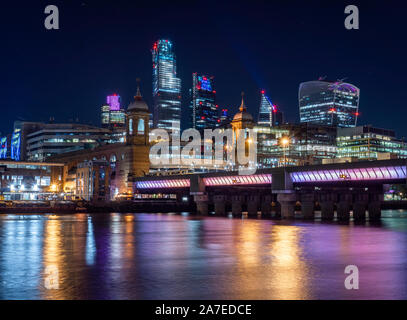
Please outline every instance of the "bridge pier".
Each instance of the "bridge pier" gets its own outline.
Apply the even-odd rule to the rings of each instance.
[[[208,196],[207,194],[203,194],[201,195],[194,195],[194,200],[196,204],[196,213],[199,215],[208,215]]]
[[[381,219],[381,202],[379,201],[372,201],[374,202],[369,202],[368,207],[368,212],[369,220],[372,221],[376,221]]]
[[[247,204],[248,216],[250,216],[257,217],[258,213],[259,196],[249,196],[247,200]]]
[[[235,217],[241,217],[242,215],[242,196],[238,196],[234,195],[233,197],[232,195],[232,215]]]
[[[314,208],[315,202],[314,200],[315,198],[313,193],[304,193],[306,194],[301,194],[300,198],[301,206],[301,212],[303,216],[304,219],[314,219]]]
[[[334,202],[331,200],[325,200],[320,203],[321,209],[321,219],[324,220],[333,220],[334,218]]]
[[[353,204],[353,217],[355,221],[360,221],[365,220],[366,216],[366,212],[367,202],[358,200],[360,201],[355,201]]]
[[[216,195],[213,197],[214,205],[215,215],[219,216],[223,216],[226,215],[226,209],[225,211],[226,203],[226,196],[222,195]]]
[[[362,221],[366,219],[366,210],[368,202],[368,196],[369,195],[361,193],[363,194],[356,194],[355,197],[353,205],[353,219],[356,221]]]
[[[265,195],[261,202],[261,213],[262,217],[271,217],[271,205],[272,199],[271,195]]]
[[[278,193],[277,196],[277,200],[280,204],[281,208],[281,217],[284,219],[293,219],[295,216],[295,211],[296,195],[294,191],[292,190],[284,190],[284,193]]]
[[[348,221],[350,218],[350,209],[352,201],[352,194],[348,194],[344,193],[346,194],[340,194],[339,196],[339,200],[337,204],[337,219],[341,221]]]

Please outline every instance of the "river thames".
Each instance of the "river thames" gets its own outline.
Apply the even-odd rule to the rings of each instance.
[[[226,218],[163,214],[104,214],[26,215],[0,214],[0,299],[407,299],[407,211],[386,210],[379,224],[337,223]],[[346,276],[344,272],[346,265],[356,265],[359,270],[359,290],[346,290],[344,284]],[[59,289],[46,289],[49,268],[57,271]]]

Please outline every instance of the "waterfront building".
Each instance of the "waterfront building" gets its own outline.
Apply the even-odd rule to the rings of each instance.
[[[60,163],[47,163],[29,162],[6,160],[0,160],[0,187],[1,197],[6,200],[43,200],[52,199],[55,194],[61,192],[63,185],[62,181],[63,177],[63,171],[64,165]]]
[[[101,180],[97,181],[95,186],[95,180],[90,179],[84,180],[80,183],[76,182],[79,171],[81,179],[83,171],[101,173],[101,167],[104,167],[106,179],[109,179],[109,190],[105,190],[106,195],[106,199],[114,199],[123,194],[133,193],[133,185],[132,181],[135,177],[147,175],[150,167],[149,154],[150,147],[149,138],[149,112],[147,104],[143,100],[138,89],[137,94],[134,98],[134,100],[128,107],[126,113],[126,137],[125,142],[120,142],[101,145],[94,148],[75,151],[55,155],[47,159],[47,161],[64,163],[64,174],[63,176],[64,192],[76,197],[86,193],[83,188],[92,189],[92,192],[87,192],[87,198],[97,201],[100,197]],[[106,169],[104,162],[108,162],[109,170]]]
[[[360,92],[359,88],[351,84],[340,81],[333,81],[320,80],[316,81],[310,81],[301,83],[299,87],[299,110],[301,123],[309,123],[332,126],[345,127],[355,127],[357,123]]]
[[[377,128],[367,125],[351,128],[338,128],[337,138],[338,156],[339,158],[343,158],[347,157],[367,160],[393,158],[407,158],[407,145],[403,139],[397,138],[395,132],[392,130]]]
[[[190,103],[191,117],[191,127],[198,130],[201,130],[209,128],[215,128],[219,126],[221,121],[219,115],[218,107],[216,103],[216,92],[214,84],[214,77],[196,73],[193,73],[192,81],[193,85],[190,91],[191,99]]]
[[[90,161],[86,161],[79,163],[76,172],[76,197],[89,201],[110,201],[110,175],[111,167],[108,161],[104,160],[92,160]]]
[[[120,96],[116,94],[107,96],[106,104],[102,105],[101,110],[101,124],[102,128],[107,128],[113,131],[118,131],[125,132],[125,110],[121,107]]]
[[[111,130],[82,124],[72,123],[59,124],[49,123],[50,124],[42,123],[37,126],[35,130],[25,135],[24,139],[26,142],[26,158],[31,161],[42,161],[54,155],[72,151],[88,149],[112,142]]]
[[[177,77],[176,62],[176,57],[174,51],[173,44],[170,40],[162,39],[154,43],[152,51],[153,73],[153,94],[154,128],[160,128],[174,131],[179,134],[181,119],[181,80]]]
[[[324,159],[330,159],[335,158],[337,153],[336,140],[336,128],[328,126],[313,125],[305,123],[306,124],[286,124],[274,127],[257,126],[253,129],[257,132],[257,144],[258,168],[266,168],[293,165],[318,164],[322,163]]]

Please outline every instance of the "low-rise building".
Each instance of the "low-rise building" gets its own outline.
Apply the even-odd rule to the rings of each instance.
[[[110,200],[110,175],[111,167],[108,161],[102,160],[96,160],[94,161],[86,161],[79,163],[76,172],[76,189],[77,193],[76,196],[82,199],[89,201],[106,201]]]
[[[31,161],[43,161],[49,157],[54,155],[72,151],[89,149],[112,142],[111,132],[110,130],[82,124],[75,124],[70,123],[66,124],[44,124],[38,129],[26,135],[27,159]]]
[[[46,163],[28,162],[6,161],[0,161],[0,188],[1,196],[6,200],[42,200],[63,191],[63,171],[64,165],[61,163]]]
[[[401,139],[397,138],[395,132],[392,130],[377,128],[368,125],[351,128],[338,128],[337,137],[338,158],[351,157],[365,160],[380,159],[403,158],[407,158],[407,144]]]

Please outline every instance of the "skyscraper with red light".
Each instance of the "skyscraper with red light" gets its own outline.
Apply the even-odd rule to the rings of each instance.
[[[267,95],[266,96],[265,90],[261,90],[261,97],[259,110],[258,117],[258,124],[264,126],[277,126],[282,124],[283,122],[283,115],[281,111],[274,105],[273,104]]]
[[[190,104],[191,114],[191,127],[200,130],[210,128],[215,128],[219,126],[221,121],[220,120],[218,106],[216,103],[216,92],[214,84],[214,77],[196,73],[192,73],[192,89],[190,90],[191,98]]]
[[[174,51],[173,44],[170,40],[162,39],[155,42],[152,49],[153,77],[153,105],[154,111],[153,115],[154,119],[153,124],[154,128],[160,128],[179,132],[181,121],[181,80],[177,77],[176,64],[176,57]]]

